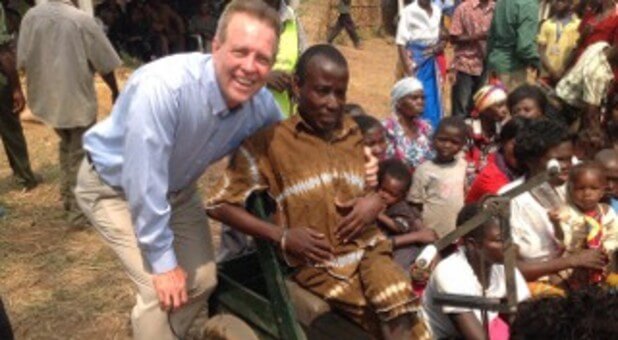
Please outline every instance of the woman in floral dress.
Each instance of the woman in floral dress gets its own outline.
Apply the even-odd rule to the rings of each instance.
[[[417,78],[411,77],[406,77],[397,82],[392,89],[391,96],[392,115],[384,120],[383,124],[386,130],[387,142],[387,157],[400,159],[406,163],[412,171],[424,161],[433,157],[433,151],[431,143],[432,128],[429,122],[421,118],[424,110],[425,102],[425,97],[422,83]]]

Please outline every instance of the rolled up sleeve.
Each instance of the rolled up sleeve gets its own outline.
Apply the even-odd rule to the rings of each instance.
[[[136,87],[127,115],[127,126],[124,149],[125,159],[121,182],[130,207],[134,227],[138,243],[155,274],[166,272],[176,267],[177,262],[173,247],[173,233],[169,225],[171,213],[171,207],[168,201],[169,163],[172,146],[174,142],[177,118],[174,114],[177,104],[174,93],[163,85],[156,79],[143,79]]]

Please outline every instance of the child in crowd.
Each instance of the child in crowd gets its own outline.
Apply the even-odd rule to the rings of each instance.
[[[569,55],[573,49],[577,47],[579,36],[579,30],[580,20],[572,11],[572,0],[553,0],[552,5],[552,17],[542,23],[537,42],[539,46],[539,52],[543,69],[542,76],[549,85],[554,86],[561,78],[565,70]]]
[[[533,85],[526,84],[518,87],[511,92],[508,96],[507,102],[510,113],[514,116],[519,116],[530,119],[537,119],[546,116],[549,104],[546,95],[540,87]]]
[[[592,160],[597,153],[602,150],[603,146],[607,144],[607,139],[605,134],[603,130],[589,129],[579,130],[575,136],[574,141],[574,154],[577,159],[581,161],[588,160]]]
[[[421,213],[405,199],[412,182],[412,177],[408,168],[402,161],[395,159],[389,159],[381,162],[378,177],[378,192],[388,208],[378,216],[378,223],[383,232],[390,238],[393,246],[393,256],[396,262],[402,266],[407,273],[422,247],[437,240],[437,234],[433,230],[424,227],[421,218]]]
[[[497,219],[490,219],[463,237],[463,243],[456,252],[447,257],[438,264],[432,274],[422,299],[423,307],[435,339],[455,338],[470,339],[485,339],[485,329],[482,324],[481,310],[471,308],[440,305],[435,302],[436,294],[454,294],[472,296],[498,298],[505,298],[507,291],[505,280],[505,271],[501,230]],[[477,204],[465,205],[457,217],[457,225],[460,226],[472,218],[482,210],[481,205]],[[489,339],[495,338],[492,331],[501,330],[508,334],[506,323],[500,319],[497,313],[489,311],[488,318],[490,329]],[[529,292],[525,281],[520,272],[515,268],[515,280],[518,300],[522,301],[529,297]]]
[[[217,26],[217,17],[213,15],[212,5],[207,1],[200,2],[198,13],[192,16],[189,21],[188,29],[189,33],[197,37],[201,42],[205,52],[211,52],[211,42],[215,34]]]
[[[611,147],[618,151],[618,95],[613,95],[608,98],[605,112],[606,130],[607,137]]]
[[[557,231],[556,235],[558,239],[563,239],[567,255],[577,253],[584,249],[598,249],[611,257],[618,244],[618,220],[614,211],[610,206],[602,202],[607,185],[605,170],[601,164],[594,162],[583,162],[573,167],[570,172],[567,187],[568,200],[570,204],[558,214],[554,213],[550,215]],[[607,271],[602,269],[575,268],[567,281],[570,288],[580,288],[588,285],[601,283],[607,275]]]
[[[606,202],[613,208],[615,212],[618,212],[618,151],[609,148],[599,151],[595,156],[595,160],[604,166],[607,183],[607,188],[605,198]]]
[[[372,155],[376,157],[379,161],[385,159],[387,146],[386,141],[386,131],[379,120],[371,116],[364,114],[351,116],[359,127],[363,135],[363,141],[366,147],[370,148]]]
[[[345,105],[343,109],[345,114],[351,116],[349,117],[353,117],[363,115],[367,115],[366,111],[365,111],[361,105],[354,103],[349,103]]]
[[[463,205],[464,200],[465,182],[467,162],[459,155],[465,143],[468,129],[463,119],[456,117],[447,117],[441,121],[433,138],[433,146],[437,155],[433,160],[422,163],[415,171],[412,187],[408,196],[408,200],[419,207],[423,214],[423,225],[435,230],[441,238],[454,229],[457,214]]]

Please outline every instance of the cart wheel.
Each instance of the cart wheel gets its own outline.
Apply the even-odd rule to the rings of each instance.
[[[253,330],[241,319],[231,314],[219,314],[209,319],[202,328],[200,340],[259,340],[259,339]]]

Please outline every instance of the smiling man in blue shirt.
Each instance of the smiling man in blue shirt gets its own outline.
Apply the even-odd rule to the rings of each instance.
[[[259,129],[281,119],[281,114],[269,92],[263,87],[274,60],[280,27],[277,13],[260,0],[236,1],[230,4],[221,19],[213,45],[213,54],[181,54],[159,60],[138,69],[127,82],[109,117],[89,130],[83,138],[87,159],[82,163],[75,192],[81,208],[119,257],[128,275],[137,287],[137,301],[132,313],[133,336],[137,339],[164,339],[183,338],[193,319],[206,302],[216,283],[215,266],[210,232],[200,198],[196,191],[196,182],[209,165],[220,159],[237,147],[247,137]]]

